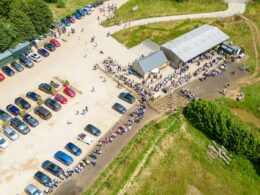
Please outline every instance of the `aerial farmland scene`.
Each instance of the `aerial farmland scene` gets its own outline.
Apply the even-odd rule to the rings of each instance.
[[[0,185],[0,195],[176,195],[260,195],[260,0],[0,0]]]

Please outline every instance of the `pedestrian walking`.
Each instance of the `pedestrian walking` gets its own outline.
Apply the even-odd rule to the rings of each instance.
[[[95,88],[93,86],[91,92],[95,92]]]
[[[85,106],[85,111],[88,112],[88,106]]]

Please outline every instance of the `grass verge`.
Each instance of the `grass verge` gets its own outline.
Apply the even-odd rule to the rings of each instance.
[[[211,141],[201,132],[188,125],[184,119],[179,115],[175,115],[171,114],[166,116],[158,122],[151,122],[142,129],[120,153],[119,155],[98,178],[93,184],[84,194],[117,194],[128,182],[136,168],[142,160],[148,150],[155,144],[156,146],[140,171],[128,186],[126,190],[127,194],[184,194],[198,192],[206,194],[260,194],[259,178],[253,166],[249,161],[242,157],[234,156],[231,165],[227,166],[221,160],[211,161],[207,160],[206,153],[207,146]]]
[[[219,11],[227,9],[227,4],[222,1],[218,0],[191,0],[187,1],[179,2],[175,0],[130,0],[123,5],[117,10],[115,14],[115,18],[107,20],[102,23],[105,26],[111,26],[117,24],[121,21],[123,22],[136,20],[139,19],[146,18],[163,16],[176,15],[192,13],[197,13],[208,12]],[[135,12],[131,12],[132,7],[137,6],[138,8]]]

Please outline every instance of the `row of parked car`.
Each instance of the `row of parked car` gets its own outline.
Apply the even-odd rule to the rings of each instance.
[[[82,153],[82,149],[78,146],[71,142],[70,142],[65,145],[64,149],[70,153],[70,154],[67,153],[60,150],[58,151],[54,154],[54,158],[58,161],[67,166],[70,166],[74,161],[72,155],[75,156],[80,156]],[[47,160],[43,162],[41,167],[49,173],[57,177],[62,178],[63,176],[63,170],[60,166],[55,163],[48,160]],[[35,179],[41,184],[46,187],[50,186],[53,181],[52,180],[47,174],[41,171],[37,171],[34,175],[34,179]],[[127,92],[123,92],[119,94],[118,98],[128,103],[132,104],[136,101],[134,96]],[[102,131],[95,126],[91,124],[89,124],[83,129],[87,132],[95,136],[100,136]],[[81,141],[87,144],[90,144],[93,140],[94,139],[89,139],[85,134],[81,133],[77,138]],[[39,190],[38,188],[31,184],[29,184],[25,189],[26,193],[27,192],[31,189],[40,191]],[[118,110],[113,106],[114,109],[121,113],[123,113],[121,109]],[[28,194],[32,194],[34,193],[30,193]],[[81,136],[84,135],[84,137]]]
[[[7,112],[1,109],[0,110],[0,120],[7,122],[11,126],[4,126],[3,132],[10,140],[14,141],[19,138],[19,134],[12,129],[18,130],[17,131],[22,134],[28,134],[30,131],[30,127],[35,127],[39,125],[39,121],[29,113],[26,113],[32,106],[26,99],[21,97],[17,97],[14,102],[14,104],[9,104],[6,108]],[[68,100],[62,94],[58,93],[53,93],[51,85],[46,83],[39,84],[39,90],[40,90],[48,94],[52,94],[54,98],[47,98],[43,103],[49,108],[54,111],[59,111],[61,108],[61,104],[66,104]],[[41,105],[34,108],[34,113],[44,120],[47,120],[52,117],[52,113],[47,109]],[[41,97],[37,92],[30,91],[26,94],[26,98],[38,103]],[[69,87],[65,87],[63,90],[63,93],[70,97],[74,97],[77,93]],[[0,136],[0,148],[4,149],[8,147],[8,142],[4,138]],[[14,115],[13,118],[10,114]],[[56,88],[58,85],[56,82]],[[20,115],[22,119],[19,118]]]
[[[49,55],[49,52],[51,52],[55,51],[56,47],[60,47],[60,42],[54,38],[52,38],[49,43],[45,43],[43,48],[39,48],[38,50],[38,54],[33,52],[21,54],[18,58],[18,61],[15,61],[11,62],[10,66],[11,67],[7,66],[2,67],[2,72],[5,74],[0,73],[0,81],[3,81],[5,78],[4,74],[8,76],[9,77],[11,77],[15,75],[15,71],[20,72],[24,71],[24,67],[28,68],[32,68],[34,66],[34,62],[39,62],[42,60],[41,56],[46,57],[50,56]]]
[[[77,9],[72,15],[73,16],[68,16],[66,17],[61,19],[61,22],[66,26],[71,26],[71,24],[75,23],[77,18],[77,20],[79,20],[83,18],[84,16],[89,15],[94,11],[95,7],[95,5],[90,4],[82,8]]]

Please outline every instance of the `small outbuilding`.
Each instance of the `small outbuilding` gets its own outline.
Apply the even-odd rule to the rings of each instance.
[[[169,64],[167,59],[162,50],[157,52],[153,53],[143,58],[138,61],[134,62],[131,68],[135,72],[140,76],[144,78],[147,78],[150,73],[154,73],[158,72],[158,70],[164,67]]]
[[[7,50],[2,53],[0,53],[0,68],[14,60],[14,59],[11,52],[8,50]]]
[[[220,45],[219,49],[230,55],[239,55],[241,52],[241,48],[238,46],[233,44],[233,43],[225,41],[226,42],[224,42]]]
[[[21,43],[15,46],[17,47],[10,49],[9,50],[12,54],[14,58],[16,58],[21,54],[25,52],[31,51],[30,50],[31,47],[30,42],[26,41],[28,42]]]
[[[66,28],[64,24],[60,22],[55,22],[51,24],[51,28],[53,32],[54,31],[58,33],[60,37],[60,35],[66,33]]]

